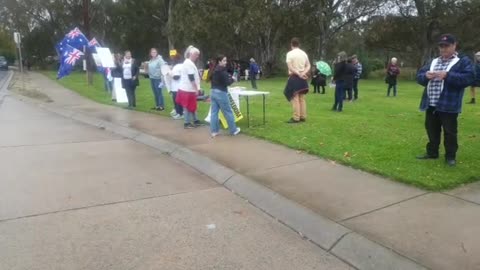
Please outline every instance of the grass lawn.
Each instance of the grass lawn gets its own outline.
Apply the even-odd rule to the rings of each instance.
[[[422,88],[413,82],[399,81],[399,92],[396,98],[386,98],[386,86],[383,81],[363,80],[359,83],[359,101],[344,104],[344,112],[338,113],[330,111],[334,96],[333,89],[328,88],[326,95],[312,94],[307,95],[308,117],[306,124],[290,125],[285,123],[291,116],[291,108],[282,94],[285,83],[285,77],[258,81],[259,90],[272,92],[267,99],[267,125],[247,129],[245,119],[238,124],[245,133],[344,164],[429,190],[440,190],[449,189],[465,183],[480,180],[480,155],[476,152],[480,147],[479,121],[480,117],[480,106],[464,105],[463,112],[459,117],[459,147],[457,168],[450,168],[445,166],[443,158],[431,161],[417,161],[414,156],[424,153],[427,137],[424,128],[424,114],[418,110]],[[86,87],[85,75],[77,73],[60,80],[61,84],[87,97],[104,104],[113,104],[103,89],[103,80],[96,74],[94,87]],[[153,97],[149,81],[142,80],[137,91],[137,110],[149,112],[153,104]],[[250,98],[252,124],[260,124],[262,120],[261,97]],[[199,103],[199,115],[202,119],[206,115],[209,103]],[[158,114],[167,116],[172,107],[171,98],[165,94],[167,110]],[[46,74],[54,80],[56,73],[51,72]],[[246,113],[245,103],[241,102],[242,113]],[[237,84],[249,87],[249,82],[242,82]],[[440,153],[444,153],[443,145]],[[203,88],[208,89],[205,84]]]

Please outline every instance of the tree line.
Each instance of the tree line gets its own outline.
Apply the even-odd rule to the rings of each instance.
[[[388,57],[397,55],[406,65],[417,67],[432,57],[436,49],[436,40],[441,33],[450,32],[456,35],[461,42],[460,47],[464,53],[471,54],[480,48],[480,27],[480,1],[472,0],[260,0],[89,0],[88,10],[90,29],[89,38],[95,37],[104,45],[117,52],[129,49],[137,59],[146,59],[150,47],[157,47],[162,55],[167,55],[170,49],[181,50],[192,43],[202,50],[203,61],[221,52],[233,59],[246,60],[252,57],[260,63],[265,74],[284,72],[284,57],[289,48],[289,41],[293,36],[301,38],[303,49],[308,52],[311,60],[332,60],[340,49],[358,55],[369,70],[381,68]],[[54,45],[71,29],[77,25],[82,30],[85,0],[0,0],[0,39],[18,30],[24,37],[23,53],[41,63],[50,56],[55,55]],[[2,41],[0,50],[12,50],[6,47]]]

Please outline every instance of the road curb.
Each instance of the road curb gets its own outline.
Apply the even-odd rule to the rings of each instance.
[[[45,103],[26,97],[15,94],[11,96],[42,108],[48,111],[79,122],[103,129],[153,148],[164,154],[178,160],[204,174],[231,191],[298,233],[303,237],[309,240],[357,269],[365,270],[392,269],[413,270],[427,269],[414,261],[395,252],[352,231],[346,227],[314,212],[306,208],[247,177],[215,161],[185,147],[131,128],[93,117],[77,111],[57,106],[51,103]]]
[[[4,95],[6,95],[6,91],[10,82],[13,77],[13,71],[9,70],[8,73],[7,77],[0,86],[0,94],[1,96],[3,92]]]

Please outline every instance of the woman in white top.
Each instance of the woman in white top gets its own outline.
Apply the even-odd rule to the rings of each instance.
[[[180,56],[181,55],[175,55],[173,59],[173,64],[172,62],[173,67],[171,71],[172,82],[171,83],[171,92],[173,100],[174,108],[174,109],[171,114],[172,116],[175,120],[182,119],[183,117],[183,108],[176,100],[177,95],[180,84],[181,73],[182,71],[183,66],[182,62],[183,62]]]
[[[122,61],[121,66],[122,82],[122,86],[126,91],[127,96],[128,100],[128,108],[132,108],[136,107],[136,101],[135,92],[136,88],[139,84],[138,75],[139,69],[135,61],[132,57],[130,51],[125,51],[125,55]]]
[[[197,96],[200,91],[200,78],[198,70],[195,64],[201,52],[196,48],[190,45],[185,52],[185,60],[182,67],[181,72],[179,87],[176,99],[176,102],[180,104],[183,108],[184,116],[185,121],[184,126],[187,130],[202,125],[201,121],[198,120],[196,115],[197,107]]]

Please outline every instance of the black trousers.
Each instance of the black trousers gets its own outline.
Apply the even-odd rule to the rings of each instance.
[[[256,74],[252,74],[254,75],[248,75],[250,76],[251,84],[253,89],[257,89],[256,78]]]
[[[324,95],[325,91],[325,86],[322,86],[314,84],[314,93],[323,93]],[[320,88],[322,88],[322,92],[320,92]]]
[[[458,124],[457,120],[458,116],[458,113],[453,113],[439,112],[435,110],[435,107],[428,107],[426,114],[425,126],[429,140],[426,146],[426,150],[428,155],[434,157],[439,157],[439,147],[441,140],[441,133],[443,128],[444,137],[445,157],[447,160],[456,158],[456,153],[458,149],[458,141],[457,137],[458,129]]]
[[[125,88],[128,100],[129,107],[136,107],[136,98],[135,94],[136,86],[135,81],[134,81],[130,79],[126,79],[125,81],[124,79],[124,88]]]
[[[353,86],[354,98],[355,100],[358,99],[358,83],[359,79],[354,79],[353,82]]]
[[[352,88],[345,88],[345,92],[344,99],[348,100],[352,100]]]

